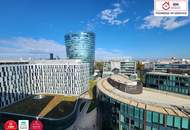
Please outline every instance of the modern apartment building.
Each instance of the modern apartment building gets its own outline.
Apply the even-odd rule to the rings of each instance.
[[[185,72],[189,72],[190,70],[190,63],[171,63],[173,62],[169,63],[163,63],[152,62],[144,64],[144,69],[149,70],[158,71],[156,72],[161,72],[176,71],[181,71],[182,73]]]
[[[190,70],[190,64],[162,64],[158,63],[154,65],[154,70],[157,71],[162,71],[166,72],[168,70],[179,70],[177,69],[186,70]]]
[[[42,60],[38,61],[15,62],[1,62],[0,65],[0,107],[2,107],[20,100],[30,95],[41,93],[58,94],[77,96],[81,94],[86,91],[87,91],[88,87],[89,71],[89,65],[88,63],[84,63],[79,60]]]
[[[176,95],[148,88],[142,88],[141,84],[137,82],[131,81],[128,77],[121,75],[112,75],[111,77],[107,77],[102,79],[98,81],[97,86],[97,96],[99,101],[98,104],[98,125],[100,130],[190,130],[190,103],[189,105],[190,97],[188,96],[183,96],[176,94]]]
[[[119,73],[124,74],[129,76],[131,75],[135,75],[136,73],[136,63],[135,61],[121,60],[112,60],[104,62],[103,71],[103,77],[109,76],[113,74],[114,69],[118,69]]]
[[[145,78],[145,86],[148,87],[161,90],[168,91],[176,93],[178,93],[186,95],[190,95],[190,77],[189,75],[175,74],[170,73],[154,72],[147,72]]]
[[[81,32],[79,33],[70,33],[65,35],[65,41],[67,56],[70,59],[81,59],[83,62],[88,63],[89,63],[90,75],[93,75],[94,71],[94,67],[95,53],[95,34],[92,32]]]

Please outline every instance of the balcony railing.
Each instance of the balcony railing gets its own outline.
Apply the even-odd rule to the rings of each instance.
[[[131,94],[138,94],[142,93],[143,89],[143,84],[142,83],[138,81],[137,84],[137,85],[132,86],[134,85],[129,85],[121,83],[118,82],[110,78],[107,79],[107,80],[109,84],[110,84],[115,88],[116,88],[121,91]]]

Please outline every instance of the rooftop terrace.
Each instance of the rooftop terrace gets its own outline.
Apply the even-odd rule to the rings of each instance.
[[[10,113],[20,115],[24,115],[38,117],[52,118],[55,119],[64,117],[68,115],[73,112],[77,101],[77,98],[75,97],[71,97],[59,95],[43,95],[45,96],[41,99],[37,99],[36,100],[35,95],[24,99],[24,100],[18,102],[10,105],[7,107],[0,109],[0,112]]]

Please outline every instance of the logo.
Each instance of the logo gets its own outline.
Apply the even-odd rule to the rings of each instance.
[[[8,120],[4,125],[5,130],[17,130],[18,126],[17,128],[17,123],[16,122],[12,120]]]
[[[29,130],[29,121],[27,120],[19,120],[19,130]]]
[[[188,16],[188,0],[154,0],[154,16]]]
[[[165,2],[162,6],[162,7],[164,10],[168,10],[170,7],[170,6],[169,2]]]
[[[31,122],[30,126],[30,130],[43,130],[43,126],[42,122],[38,120],[35,120]]]

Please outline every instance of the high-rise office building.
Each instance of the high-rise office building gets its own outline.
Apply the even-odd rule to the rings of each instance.
[[[50,60],[53,60],[54,59],[53,54],[54,53],[50,53]]]
[[[70,33],[65,35],[65,41],[67,56],[70,59],[80,59],[84,62],[89,63],[89,69],[90,75],[93,75],[94,71],[94,67],[95,53],[95,34],[92,32],[81,32],[79,33]]]

